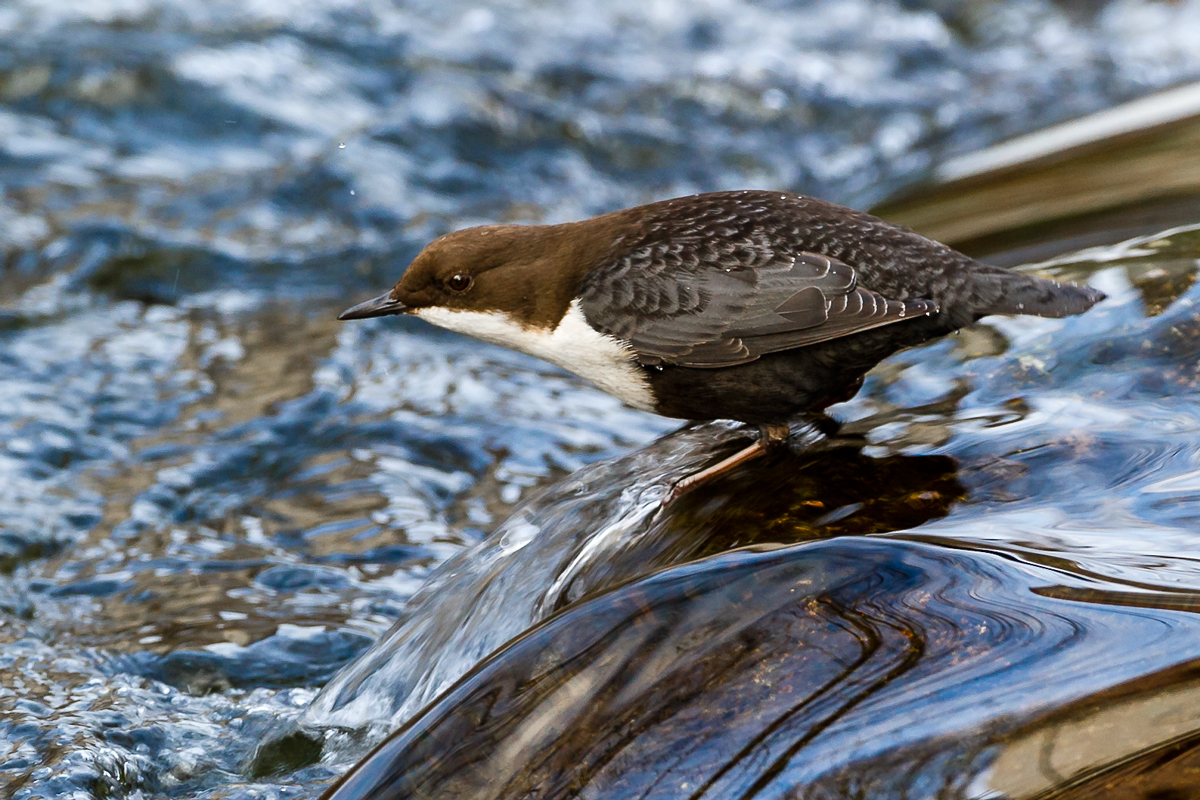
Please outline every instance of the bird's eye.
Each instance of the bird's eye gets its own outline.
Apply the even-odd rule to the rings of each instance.
[[[473,280],[470,275],[463,273],[458,273],[448,279],[447,284],[452,291],[459,292],[464,292],[471,287]]]

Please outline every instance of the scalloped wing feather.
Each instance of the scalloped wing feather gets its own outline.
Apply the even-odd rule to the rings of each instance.
[[[646,246],[594,271],[585,284],[581,304],[589,322],[607,334],[627,342],[644,365],[670,364],[701,368],[717,368],[750,362],[770,353],[806,346],[936,312],[938,304],[928,300],[893,301],[858,285],[856,271],[842,261],[813,253],[779,253],[764,242],[740,242],[733,246]]]

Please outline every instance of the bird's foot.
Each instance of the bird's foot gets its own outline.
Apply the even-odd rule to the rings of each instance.
[[[675,484],[663,499],[663,506],[669,505],[691,491],[734,469],[740,465],[777,449],[787,443],[790,433],[790,427],[786,424],[768,424],[759,426],[759,434],[754,443],[717,463],[705,469],[687,476]]]

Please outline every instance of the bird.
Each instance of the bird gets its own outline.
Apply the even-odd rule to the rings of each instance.
[[[992,314],[1062,317],[1083,313],[1106,296],[1095,288],[1066,284],[983,263],[904,227],[831,202],[783,191],[747,190],[696,194],[624,209],[580,221],[546,225],[484,225],[451,232],[432,241],[416,257],[390,291],[341,312],[341,321],[402,314],[538,357],[574,373],[634,408],[684,420],[732,419],[759,428],[753,444],[675,484],[670,500],[788,441],[791,423],[819,417],[828,406],[854,397],[869,370],[895,352],[947,334]]]

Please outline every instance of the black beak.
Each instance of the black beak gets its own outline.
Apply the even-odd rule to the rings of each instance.
[[[407,309],[402,303],[392,298],[389,292],[354,306],[341,313],[338,317],[339,320],[353,320],[401,314],[405,313]]]

